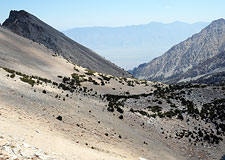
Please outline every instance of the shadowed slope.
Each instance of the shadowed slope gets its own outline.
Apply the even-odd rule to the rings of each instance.
[[[120,76],[129,77],[130,74],[105,59],[89,49],[81,45],[67,37],[62,33],[38,19],[38,18],[32,15],[27,12],[22,10],[23,11],[11,11],[9,17],[3,24],[3,26],[9,29],[15,33],[19,35],[39,43],[43,44],[48,48],[52,49],[55,53],[60,55],[64,57],[64,58],[82,66],[98,72],[109,74],[116,76]]]

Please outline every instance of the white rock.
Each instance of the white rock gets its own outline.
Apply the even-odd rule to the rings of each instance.
[[[138,160],[147,160],[147,159],[140,157],[139,156]]]
[[[12,160],[19,158],[15,155],[13,155],[9,158],[14,159]]]
[[[9,146],[4,146],[3,149],[5,151],[9,154],[14,154],[11,147]]]
[[[32,157],[34,155],[34,151],[27,149],[22,151],[21,150],[21,155],[25,157]]]
[[[31,146],[25,143],[23,143],[24,147],[29,148],[31,148]]]

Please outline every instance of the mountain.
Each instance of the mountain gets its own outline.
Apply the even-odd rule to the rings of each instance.
[[[82,67],[67,60],[42,44],[33,41],[18,35],[4,27],[0,27],[0,155],[1,159],[21,159],[60,160],[64,159],[97,160],[105,159],[110,160],[148,160],[152,159],[159,160],[191,160],[202,159],[206,160],[219,159],[225,154],[225,113],[224,109],[225,103],[225,85],[206,85],[190,84],[168,85],[158,82],[153,82],[131,78],[118,77],[100,73]]]
[[[186,72],[176,78],[177,79],[172,79],[173,83],[182,82],[189,82],[189,81],[197,83],[214,84],[225,83],[225,52],[223,52],[219,54],[211,58],[210,58],[194,67],[190,69]]]
[[[134,76],[142,79],[146,79],[156,81],[170,81],[184,74],[190,69],[197,66],[203,63],[205,66],[209,61],[204,63],[203,62],[225,51],[225,19],[220,19],[214,21],[208,26],[201,31],[201,32],[196,34],[184,41],[174,46],[161,56],[152,60],[148,63],[134,69],[133,72]],[[210,70],[206,71],[210,73]]]
[[[36,17],[25,11],[21,10],[22,11],[11,11],[9,17],[2,25],[17,34],[38,43],[44,44],[48,48],[53,50],[57,54],[62,56],[68,60],[73,62],[77,64],[90,69],[96,71],[113,75],[118,76],[129,77],[130,75],[125,71],[110,62],[97,54],[91,50],[83,46],[67,37],[62,33],[53,28],[47,24],[43,22]]]
[[[116,77],[92,71],[70,62],[60,56],[56,56],[52,50],[47,48],[43,45],[20,36],[0,26],[0,147],[1,157],[13,159],[17,158],[20,159],[36,159],[38,156],[40,160],[49,159],[59,160],[66,159],[80,159],[78,160],[97,159],[117,160],[128,159],[135,160],[142,156],[149,157],[148,153],[143,154],[141,150],[146,148],[138,141],[147,136],[146,131],[142,136],[142,130],[138,131],[129,127],[126,123],[134,123],[129,120],[124,121],[120,116],[123,116],[124,109],[113,106],[114,113],[108,110],[108,100],[106,100],[106,94],[112,94],[117,95],[150,93],[152,88],[152,82],[144,82],[141,84],[135,79]],[[166,154],[161,157],[177,156],[169,151],[162,151]],[[125,139],[128,137],[132,140],[136,147],[141,148],[137,150],[134,146],[129,147],[130,141]],[[162,148],[168,149],[162,142]],[[127,131],[132,132],[127,135]]]
[[[178,21],[173,23],[165,24],[157,22],[153,22],[146,24],[142,25],[138,25],[118,27],[83,27],[70,29],[62,32],[74,40],[96,51],[113,62],[127,69],[132,69],[139,64],[145,62],[149,61],[154,58],[162,54],[172,46],[184,40],[188,37],[198,32],[209,24],[205,22],[200,22],[192,24],[188,24],[183,22]]]

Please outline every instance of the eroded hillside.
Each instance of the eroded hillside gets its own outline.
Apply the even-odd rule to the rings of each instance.
[[[114,76],[96,72],[91,69],[84,68],[56,55],[44,46],[19,36],[5,29],[0,28],[0,135],[9,142],[0,141],[0,147],[3,151],[2,156],[21,159],[25,156],[38,159],[62,159],[97,160],[101,159],[114,160],[135,160],[143,158],[150,160],[175,160],[218,159],[224,155],[224,136],[225,130],[224,126],[225,86],[189,85],[168,85],[141,80]],[[24,154],[24,150],[30,152],[30,154]]]

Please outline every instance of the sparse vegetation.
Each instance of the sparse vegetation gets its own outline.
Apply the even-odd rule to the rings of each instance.
[[[162,107],[158,106],[148,106],[147,108],[151,110],[151,111],[155,113],[156,112],[161,112],[162,111]]]
[[[110,81],[111,77],[107,77],[107,76],[103,74],[99,74],[99,76],[100,76],[104,79],[102,80],[109,81]]]
[[[79,75],[75,73],[74,73],[71,75],[77,86],[78,84],[80,87],[80,83],[83,81],[81,80]],[[73,85],[72,83],[71,85]]]
[[[9,73],[14,74],[15,72],[16,71],[3,67],[4,70]]]
[[[156,84],[153,86],[155,90],[153,94],[152,93],[146,94],[132,95],[132,92],[124,91],[122,95],[99,95],[100,98],[108,101],[108,105],[106,108],[108,112],[113,112],[112,114],[122,120],[127,114],[123,114],[127,111],[127,102],[135,104],[143,104],[143,106],[137,106],[133,105],[128,111],[150,118],[156,118],[155,120],[161,119],[169,122],[172,119],[178,121],[182,121],[188,125],[192,125],[196,127],[194,130],[183,130],[181,129],[176,131],[176,138],[178,139],[187,138],[191,144],[196,144],[202,142],[206,142],[209,144],[217,144],[221,142],[225,133],[225,114],[224,112],[225,100],[222,98],[215,99],[208,103],[204,102],[199,103],[198,106],[191,98],[198,88],[206,88],[209,86],[195,84],[193,85],[189,84],[175,85],[170,85],[165,87],[160,84]],[[85,95],[97,96],[98,93],[88,89],[87,87],[81,87],[81,83],[85,81],[93,83],[95,85],[105,85],[112,79],[120,83],[124,83],[131,87],[143,84],[147,84],[147,81],[141,81],[133,79],[119,78],[101,74],[98,75],[101,77],[92,77],[95,72],[89,71],[84,75],[80,75],[76,73],[71,74],[71,77],[57,76],[62,79],[60,84],[47,79],[36,76],[29,76],[20,72],[8,69],[3,69],[8,72],[9,77],[13,78],[17,75],[24,82],[29,84],[32,86],[44,83],[50,83],[65,91],[75,92],[81,92]],[[55,95],[53,96],[59,100],[67,100],[67,97],[70,98],[70,94],[66,93],[65,95]],[[209,128],[205,128],[201,125],[194,124],[193,120],[201,121],[206,124],[210,124]],[[225,86],[212,86],[212,90],[223,90]],[[161,131],[167,138],[171,138],[165,131]],[[46,94],[50,93],[43,89],[42,93]],[[196,98],[204,98],[204,95],[200,95]],[[110,89],[115,90],[115,87]],[[131,99],[131,102],[126,100]],[[145,127],[145,124],[140,126]],[[215,125],[215,128],[211,127]],[[87,92],[92,92],[91,94]]]
[[[15,76],[14,72],[13,74],[10,75],[10,78],[14,78]]]
[[[74,66],[74,70],[78,72],[80,71],[75,67]]]
[[[32,78],[28,77],[30,76],[26,76],[21,78],[20,77],[21,81],[22,81],[29,84],[33,87],[35,83],[34,79],[33,81]]]
[[[95,71],[94,71],[87,69],[85,70],[88,71],[84,73],[91,76],[94,76]]]

